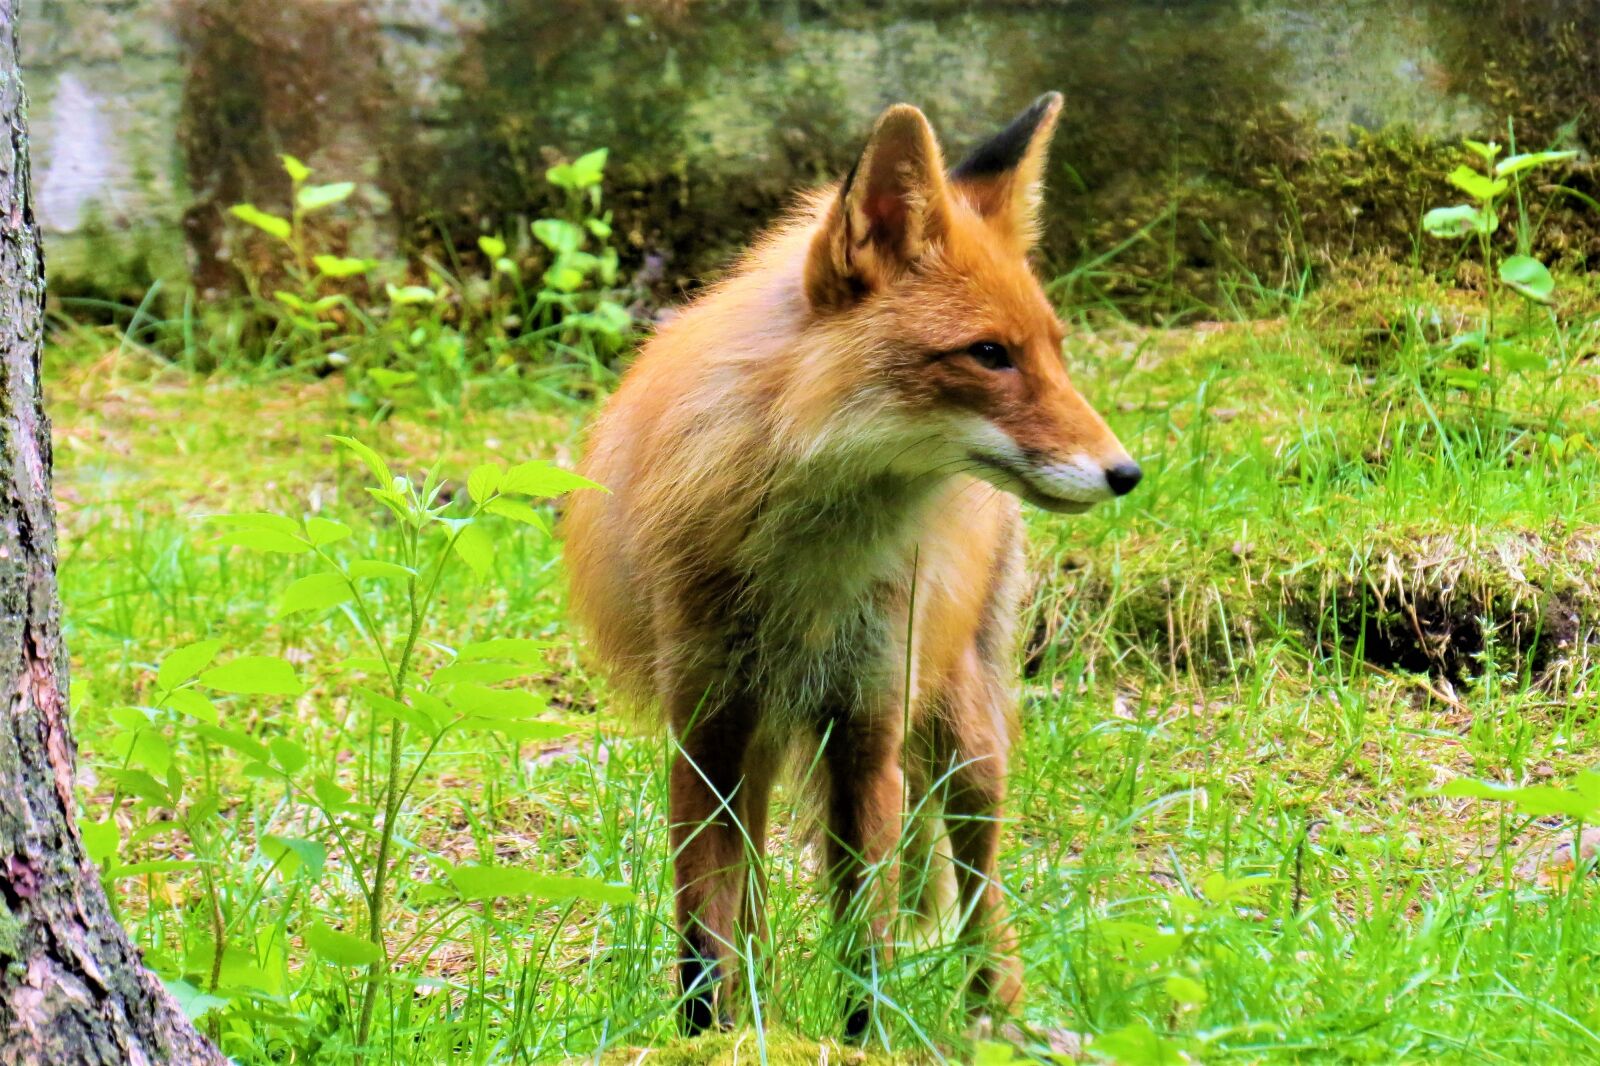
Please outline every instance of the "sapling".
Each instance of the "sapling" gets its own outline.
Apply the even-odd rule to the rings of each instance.
[[[1501,145],[1468,139],[1464,144],[1481,166],[1460,165],[1448,175],[1449,182],[1472,198],[1471,202],[1435,208],[1424,214],[1423,227],[1428,234],[1443,239],[1475,238],[1485,273],[1485,312],[1480,332],[1458,338],[1453,347],[1481,350],[1484,354],[1483,369],[1454,377],[1457,384],[1474,389],[1488,383],[1492,396],[1498,385],[1495,278],[1529,302],[1548,305],[1556,286],[1547,267],[1530,254],[1531,236],[1521,195],[1520,175],[1537,168],[1572,159],[1575,151],[1550,151],[1514,154],[1500,160]],[[1514,194],[1518,216],[1518,252],[1500,260],[1492,237],[1501,225],[1500,213],[1509,194]],[[1523,361],[1513,361],[1510,370],[1528,369]]]

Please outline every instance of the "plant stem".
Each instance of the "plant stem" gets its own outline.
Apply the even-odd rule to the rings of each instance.
[[[410,784],[403,790],[400,783],[405,724],[397,721],[393,726],[384,790],[384,815],[370,893],[368,897],[369,939],[379,950],[381,957],[370,965],[358,1024],[356,1062],[363,1062],[381,977],[388,967],[383,938],[383,921],[394,832],[402,799]],[[439,557],[425,593],[419,600],[417,575],[413,574],[408,582],[410,621],[403,650],[393,676],[393,698],[404,703],[404,688],[417,642],[440,579],[459,535],[458,531],[451,535]],[[415,565],[421,529],[413,529],[410,540],[410,562]],[[482,511],[480,507],[474,510],[472,518]]]

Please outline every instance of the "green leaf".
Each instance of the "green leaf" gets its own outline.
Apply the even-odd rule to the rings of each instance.
[[[298,184],[306,180],[313,171],[293,155],[281,154],[280,159],[285,170],[293,183]]]
[[[1513,255],[1505,259],[1500,265],[1499,276],[1502,281],[1523,296],[1538,303],[1549,303],[1555,287],[1554,279],[1547,268],[1538,260],[1526,255]]]
[[[1034,1060],[1021,1055],[1011,1045],[991,1040],[984,1040],[976,1046],[971,1066],[1033,1066]]]
[[[380,391],[386,392],[415,383],[420,375],[415,371],[398,371],[387,368],[375,367],[367,370],[366,375]]]
[[[1447,176],[1450,183],[1480,202],[1489,202],[1507,189],[1508,183],[1502,179],[1491,178],[1468,166],[1460,165]]]
[[[197,868],[202,864],[196,860],[154,860],[113,866],[106,873],[110,879],[120,879],[158,874],[183,872]]]
[[[612,904],[632,903],[636,894],[624,885],[607,883],[594,878],[541,875],[520,867],[479,866],[468,865],[451,867],[446,874],[462,899],[476,901],[506,898],[529,898],[552,902],[579,900]]]
[[[366,939],[332,929],[319,921],[315,921],[304,930],[304,941],[317,955],[336,965],[348,967],[367,966],[381,961],[383,953],[379,946]]]
[[[1475,391],[1491,386],[1494,380],[1490,374],[1485,371],[1467,368],[1448,367],[1441,371],[1441,379],[1446,386],[1471,391]]]
[[[365,559],[352,562],[349,567],[350,575],[354,578],[371,578],[383,580],[405,580],[415,576],[416,570],[402,565],[380,560]]]
[[[598,185],[602,178],[608,155],[608,149],[602,148],[590,152],[569,163],[559,164],[548,169],[546,173],[547,181],[561,188],[578,191]]]
[[[113,817],[109,816],[103,820],[94,822],[85,821],[77,823],[88,859],[98,865],[116,857],[120,842],[120,830]]]
[[[349,526],[341,522],[320,517],[310,517],[305,521],[306,535],[312,545],[318,547],[350,537],[353,533]]]
[[[480,684],[465,683],[454,685],[446,695],[450,703],[458,712],[487,718],[520,720],[532,718],[543,712],[548,705],[546,700],[528,691],[515,689],[493,689]]]
[[[1496,359],[1499,366],[1510,372],[1519,374],[1542,371],[1548,367],[1547,359],[1535,350],[1519,345],[1502,346],[1496,345]]]
[[[1446,783],[1434,793],[1446,797],[1484,799],[1511,803],[1524,813],[1531,816],[1560,815],[1593,823],[1600,814],[1600,796],[1586,795],[1582,791],[1569,790],[1547,785],[1519,787],[1505,786],[1473,779],[1457,778]]]
[[[116,749],[125,764],[149,770],[157,778],[166,776],[172,762],[172,750],[162,736],[150,728],[142,728],[128,735],[124,744],[119,744]]]
[[[299,578],[287,587],[279,598],[276,608],[276,617],[283,618],[301,612],[325,610],[354,599],[354,592],[343,576],[336,572],[328,571],[316,573]]]
[[[269,746],[274,759],[286,772],[292,775],[298,773],[310,760],[305,748],[297,742],[285,737],[272,738]]]
[[[546,287],[559,293],[570,293],[575,292],[583,286],[584,276],[581,272],[570,266],[563,263],[558,263],[546,271],[542,277],[542,281]]]
[[[227,547],[239,546],[260,553],[299,554],[311,551],[310,545],[297,536],[258,529],[240,529],[226,534],[217,541],[219,545]]]
[[[506,255],[507,247],[505,241],[497,237],[488,235],[480,235],[477,240],[478,248],[492,261],[497,260]]]
[[[352,794],[340,785],[332,778],[324,774],[319,774],[313,779],[312,790],[318,802],[326,811],[336,813],[344,809]]]
[[[1203,1004],[1207,999],[1207,991],[1202,983],[1189,977],[1180,975],[1173,975],[1165,978],[1164,987],[1169,997],[1179,1004],[1192,1005]]]
[[[515,742],[547,742],[570,737],[581,728],[567,723],[538,720],[501,719],[475,716],[460,718],[457,728],[466,731],[492,732]]]
[[[1182,934],[1145,923],[1108,919],[1096,923],[1094,930],[1108,941],[1117,952],[1136,962],[1160,962],[1170,957],[1182,946]]]
[[[1573,159],[1578,155],[1577,151],[1546,151],[1513,155],[1503,160],[1494,167],[1494,172],[1497,177],[1507,177],[1534,168]]]
[[[543,517],[529,505],[521,501],[499,496],[484,507],[486,513],[508,518],[521,523],[534,526],[546,534],[550,534],[550,527]]]
[[[421,710],[366,687],[357,687],[355,690],[374,712],[385,718],[399,722],[417,729],[429,736],[436,735],[440,730],[440,726]]]
[[[189,1021],[194,1022],[199,1020],[209,1013],[228,1005],[229,999],[203,991],[182,979],[170,980],[163,978],[162,983],[169,994]]]
[[[372,449],[362,442],[351,437],[338,435],[329,435],[330,439],[340,443],[358,456],[375,476],[386,491],[393,481],[393,476],[384,460]]]
[[[351,182],[339,182],[327,184],[302,187],[296,195],[296,203],[302,211],[315,211],[341,202],[349,197],[355,190],[355,184]]]
[[[1487,214],[1476,205],[1460,204],[1455,206],[1435,208],[1427,212],[1423,219],[1423,228],[1429,235],[1441,238],[1458,238],[1476,233],[1493,232],[1498,226],[1498,217],[1492,213]]]
[[[311,878],[315,879],[321,876],[326,860],[326,848],[318,842],[269,834],[261,838],[261,852],[276,862],[285,873],[292,873],[297,866],[303,867]]]
[[[307,689],[289,663],[280,658],[258,655],[235,658],[200,675],[200,683],[219,691],[237,694],[299,696]]]
[[[624,307],[610,300],[600,300],[587,317],[597,330],[612,336],[619,336],[627,331],[632,325],[632,317]]]
[[[613,232],[611,224],[607,219],[595,218],[587,218],[584,223],[590,233],[600,240],[606,240],[610,238]]]
[[[201,724],[194,727],[196,733],[224,747],[261,762],[267,761],[270,756],[268,748],[253,737],[240,731],[218,726]]]
[[[214,704],[202,694],[192,688],[181,688],[168,693],[165,699],[165,704],[174,710],[203,722],[214,724],[219,721],[219,714]]]
[[[434,671],[431,677],[432,686],[439,687],[469,683],[476,684],[497,684],[526,677],[535,670],[534,666],[510,663],[490,662],[457,662]]]
[[[477,466],[469,475],[467,485],[469,495],[472,500],[480,504],[493,495],[500,483],[504,471],[498,464],[488,463]]]
[[[150,725],[155,720],[155,716],[148,708],[131,706],[110,708],[106,713],[110,719],[125,730],[137,730]]]
[[[1488,163],[1492,162],[1502,149],[1495,141],[1486,143],[1470,139],[1464,141],[1466,147]]]
[[[294,536],[300,532],[302,526],[298,522],[284,515],[269,512],[253,512],[249,513],[214,514],[201,516],[201,520],[208,524],[228,529],[256,530],[279,533]]]
[[[481,660],[507,660],[528,665],[542,664],[545,660],[542,652],[558,646],[557,642],[523,638],[501,637],[466,644],[459,649],[456,658],[457,663]]]
[[[579,157],[572,165],[584,185],[597,183],[602,179],[609,152],[608,148],[603,147],[591,151]]]
[[[1096,1037],[1087,1050],[1098,1058],[1109,1060],[1123,1066],[1183,1066],[1188,1060],[1173,1043],[1155,1032],[1147,1021],[1141,1019],[1116,1030]]]
[[[473,571],[480,580],[486,577],[492,568],[494,553],[493,540],[481,525],[467,525],[457,533],[452,543],[453,550]]]
[[[1230,878],[1219,871],[1213,871],[1205,876],[1201,883],[1201,891],[1211,903],[1223,904],[1247,897],[1262,888],[1274,883],[1276,879],[1257,876]]]
[[[584,240],[584,231],[577,224],[561,219],[539,219],[532,224],[531,231],[534,237],[547,248],[559,256],[574,252],[581,247]]]
[[[456,715],[442,698],[429,692],[425,692],[414,686],[409,686],[405,691],[405,695],[410,704],[428,716],[433,722],[435,731],[441,730],[456,719]]]
[[[292,231],[290,221],[261,210],[248,202],[231,206],[230,214],[242,221],[261,230],[278,239],[288,241]]]
[[[365,488],[366,492],[379,501],[401,522],[414,524],[414,517],[410,512],[408,502],[404,495],[392,489],[378,489],[369,486]]]
[[[337,294],[333,294],[308,302],[292,292],[277,289],[273,294],[273,298],[294,310],[314,315],[330,309],[340,303],[344,298]],[[309,326],[320,326],[313,322]]]
[[[388,297],[393,304],[400,305],[430,305],[436,302],[438,298],[437,293],[432,289],[425,286],[415,285],[410,285],[398,287],[390,283],[385,286]]]
[[[536,460],[523,463],[513,467],[506,473],[500,484],[500,492],[546,498],[556,497],[577,489],[586,488],[606,491],[603,487],[577,474],[541,460]]]
[[[322,275],[332,278],[343,278],[365,274],[377,266],[377,261],[364,258],[343,257],[324,254],[316,254],[312,261]]]
[[[169,790],[146,771],[130,769],[108,768],[102,771],[102,775],[110,780],[122,791],[135,796],[157,806],[174,806],[173,798]]]
[[[213,660],[222,645],[220,641],[207,640],[186,645],[173,650],[163,659],[157,673],[157,685],[164,690],[171,690],[192,678]]]

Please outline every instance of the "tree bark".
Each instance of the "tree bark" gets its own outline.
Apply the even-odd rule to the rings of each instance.
[[[67,657],[60,638],[49,426],[43,411],[39,369],[45,278],[30,194],[25,102],[18,63],[16,17],[19,0],[0,0],[0,718],[0,1062],[8,1066],[100,1064],[223,1063],[221,1056],[199,1035],[141,959],[110,911],[94,868],[87,862],[73,817],[75,749],[67,717]]]

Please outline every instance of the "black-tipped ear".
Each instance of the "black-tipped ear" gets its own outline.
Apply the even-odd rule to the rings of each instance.
[[[1060,93],[1051,91],[1039,97],[999,133],[973,150],[950,174],[951,185],[983,216],[1027,248],[1037,240],[1037,215],[1042,192],[1043,172],[1048,146],[1064,101]]]
[[[886,110],[879,118],[860,158],[843,184],[812,246],[806,272],[806,291],[814,306],[835,306],[892,282],[923,254],[930,242],[938,238],[945,226],[948,195],[941,152],[928,120],[917,108],[902,103]]]

